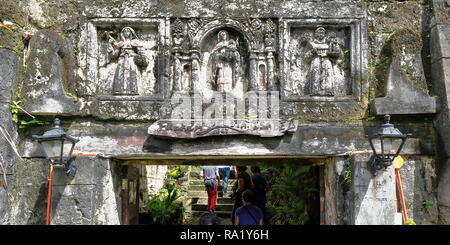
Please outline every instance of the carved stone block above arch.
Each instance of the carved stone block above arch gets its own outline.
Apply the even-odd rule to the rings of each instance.
[[[280,75],[281,97],[283,101],[298,102],[333,102],[360,101],[368,83],[365,77],[367,66],[367,29],[363,18],[334,19],[316,18],[308,18],[304,19],[282,19],[279,24],[280,34]]]
[[[83,32],[85,46],[81,54],[81,67],[84,72],[83,76],[86,78],[85,90],[83,94],[93,96],[102,101],[141,100],[159,100],[163,98],[163,79],[165,71],[163,63],[164,50],[168,41],[167,35],[168,25],[168,20],[164,18],[95,18],[88,21]]]

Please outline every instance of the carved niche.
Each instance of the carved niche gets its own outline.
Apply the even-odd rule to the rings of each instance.
[[[272,90],[277,90],[274,77],[275,69],[275,58],[277,35],[277,27],[273,19],[245,19],[241,20],[229,19],[193,18],[176,18],[171,21],[172,52],[172,91],[180,91],[200,93],[204,94],[213,91],[234,93],[238,96],[247,91]]]
[[[281,35],[280,40],[281,46],[281,93],[284,100],[291,101],[337,101],[360,100],[362,92],[361,79],[364,67],[361,58],[364,52],[361,46],[362,40],[360,19],[321,20],[315,19],[306,19],[304,20],[284,20],[280,25]]]
[[[96,37],[96,41],[89,41],[87,49],[87,79],[94,82],[87,91],[91,94],[96,95],[99,100],[140,100],[157,99],[161,97],[160,92],[159,76],[162,71],[158,67],[158,63],[161,49],[165,44],[166,40],[165,35],[166,24],[164,19],[141,19],[111,18],[104,18],[100,19],[93,19],[88,24],[88,35],[92,37]]]

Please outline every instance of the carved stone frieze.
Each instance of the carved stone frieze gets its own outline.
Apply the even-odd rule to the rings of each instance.
[[[277,18],[256,18],[166,17],[162,18],[110,18],[90,19],[83,34],[86,41],[86,52],[80,55],[81,70],[85,72],[83,76],[85,93],[107,104],[132,102],[145,107],[157,101],[167,105],[175,93],[200,94],[205,104],[212,100],[216,92],[230,94],[240,101],[248,91],[279,91],[282,101],[294,106],[295,102],[328,102],[359,101],[366,83],[362,78],[368,63],[364,55],[366,42],[363,19]]]
[[[170,120],[159,120],[151,125],[147,131],[151,135],[160,137],[179,138],[190,139],[211,136],[238,135],[254,135],[262,137],[274,137],[281,136],[287,133],[292,133],[296,131],[298,126],[298,121],[292,120],[281,120],[277,119],[255,120],[236,119],[228,120],[177,120],[174,119]]]

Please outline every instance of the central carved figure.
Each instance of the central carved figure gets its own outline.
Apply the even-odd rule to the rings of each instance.
[[[229,35],[227,31],[223,30],[218,33],[218,42],[212,50],[211,52],[212,72],[212,83],[217,87],[217,91],[222,92],[228,92],[232,91],[236,83],[240,77],[240,60],[241,58],[237,46],[237,41],[229,39]]]
[[[130,27],[124,27],[120,33],[120,39],[119,43],[110,36],[110,42],[109,53],[112,58],[118,58],[116,71],[114,76],[113,85],[113,95],[138,95],[138,91],[137,87],[138,81],[142,78],[138,68],[144,68],[149,64],[143,52],[143,47],[134,30]]]
[[[336,88],[335,85],[335,80],[337,80],[334,68],[335,64],[339,62],[339,58],[343,57],[342,51],[337,42],[334,33],[327,38],[325,29],[322,27],[318,27],[315,32],[313,40],[306,43],[309,47],[309,51],[305,53],[306,62],[310,64],[308,78],[309,83],[310,95],[317,96],[334,96]]]

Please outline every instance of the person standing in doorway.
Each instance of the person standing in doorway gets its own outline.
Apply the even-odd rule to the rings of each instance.
[[[205,187],[208,194],[208,198],[207,211],[214,212],[216,207],[217,191],[219,185],[220,187],[220,178],[218,168],[217,166],[203,166],[201,172],[200,171],[200,176],[204,178]]]
[[[267,191],[269,190],[269,186],[267,181],[265,177],[261,175],[261,171],[259,167],[257,166],[252,166],[250,171],[254,174],[251,176],[253,185],[254,200],[253,204],[254,204],[259,207],[262,211],[266,222],[267,222],[266,217],[266,210],[265,208],[267,200],[266,195]]]
[[[233,193],[234,205],[231,218],[232,220],[233,225],[234,223],[234,219],[236,210],[243,205],[242,197],[242,193],[247,190],[250,190],[252,187],[252,181],[250,175],[246,172],[247,168],[246,166],[238,166],[237,169],[237,181],[234,186],[233,189]]]
[[[223,197],[226,197],[227,195],[228,181],[230,177],[231,170],[231,166],[219,166],[219,174],[221,178],[222,182],[222,187]]]

